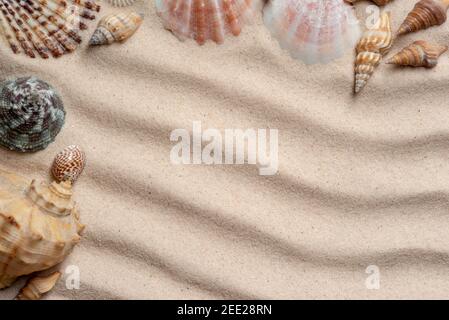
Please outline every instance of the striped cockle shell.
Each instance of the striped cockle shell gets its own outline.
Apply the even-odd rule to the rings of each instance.
[[[264,22],[273,35],[279,42],[282,48],[288,50],[292,57],[302,60],[307,64],[322,63],[326,63],[331,61],[340,57],[346,52],[353,49],[355,44],[359,38],[361,33],[358,19],[356,17],[353,7],[341,0],[281,0],[283,1],[270,0],[264,11]]]
[[[211,40],[219,44],[223,43],[226,35],[230,33],[236,37],[240,34],[244,25],[253,21],[255,14],[262,8],[263,0],[161,0],[156,0],[156,9],[162,20],[165,28],[171,31],[182,41],[189,38],[193,39],[200,45],[204,44],[207,40]]]
[[[61,56],[66,53],[74,51],[81,41],[80,30],[87,29],[86,19],[90,20],[95,19],[95,13],[100,11],[100,6],[93,0],[0,0],[0,34],[3,34],[12,50],[15,53],[23,52],[30,57],[35,59],[36,53],[41,57],[46,59],[52,56],[56,58]]]
[[[10,286],[18,277],[49,269],[62,262],[80,240],[80,235],[84,227],[79,220],[79,213],[73,200],[72,184],[68,181],[59,183],[55,182],[48,184],[44,182],[40,182],[0,169],[0,289]]]
[[[361,91],[373,74],[375,70],[380,63],[384,55],[387,54],[393,43],[393,36],[391,26],[390,14],[384,11],[380,16],[378,21],[373,27],[366,30],[356,47],[355,78],[355,83],[354,90],[356,94]]]
[[[24,77],[13,80],[8,80],[0,83],[0,145],[12,150],[22,152],[33,152],[44,149],[52,142],[60,131],[64,124],[65,118],[65,112],[62,100],[57,92],[47,83],[35,77]]]
[[[449,0],[420,0],[414,7],[412,11],[408,15],[405,20],[401,25],[397,33],[398,35],[402,35],[410,33],[429,28],[430,27],[443,24],[447,19],[447,12],[449,8]]]
[[[134,34],[140,26],[142,24],[143,18],[142,16],[134,12],[127,13],[122,13],[107,15],[101,19],[97,28],[91,38],[89,44],[90,46],[110,44],[114,42],[124,42]]]
[[[73,184],[78,178],[84,169],[86,161],[85,153],[81,149],[81,148],[75,145],[71,145],[66,148],[56,155],[51,169],[54,179],[59,182],[65,181],[69,181]]]
[[[420,40],[414,42],[389,59],[386,63],[404,66],[420,67],[431,68],[435,67],[438,63],[438,59],[442,54],[448,50],[448,46],[429,43],[425,41]]]

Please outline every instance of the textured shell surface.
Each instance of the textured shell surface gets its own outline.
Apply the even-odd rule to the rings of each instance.
[[[158,13],[161,17],[165,28],[172,31],[182,42],[188,38],[193,39],[200,45],[204,44],[206,41],[211,40],[218,44],[223,43],[226,35],[230,34],[237,36],[242,32],[244,25],[252,22],[256,13],[260,12],[263,4],[262,0],[156,0],[156,6]]]
[[[398,35],[402,35],[410,33],[429,28],[430,27],[443,24],[447,19],[447,13],[449,6],[449,0],[422,0],[417,2],[412,11],[408,15],[405,20],[400,27],[397,33]]]
[[[108,0],[108,1],[112,6],[117,7],[125,7],[133,5],[136,1],[137,0]]]
[[[392,64],[404,66],[422,67],[431,68],[435,67],[438,63],[438,59],[442,54],[448,50],[448,46],[429,43],[425,41],[420,40],[416,41],[399,52],[386,62],[388,64]]]
[[[64,124],[65,118],[65,112],[63,103],[58,93],[47,83],[35,77],[24,77],[13,80],[8,80],[0,83],[0,145],[12,150],[22,152],[34,152],[46,148],[55,138],[60,131]]]
[[[307,64],[322,63],[327,63],[342,56],[347,51],[353,48],[360,36],[361,32],[358,19],[355,15],[353,8],[342,0],[291,0],[277,1],[271,0],[264,10],[264,20],[265,24],[270,30],[272,34],[280,43],[281,47],[288,50],[293,57],[302,60]]]
[[[355,77],[355,93],[358,93],[367,83],[380,63],[384,55],[388,53],[393,43],[393,36],[391,26],[390,13],[383,12],[380,16],[379,20],[373,27],[366,30],[360,40],[356,48]]]
[[[86,20],[91,20],[95,19],[95,14],[100,11],[100,6],[93,0],[0,0],[0,32],[7,41],[13,52],[17,54],[23,52],[28,56],[32,58],[36,58],[36,53],[41,57],[46,59],[52,56],[56,58],[75,50],[81,42],[80,30],[87,29]]]
[[[75,145],[72,145],[67,147],[59,153],[57,155],[54,160],[51,171],[52,171],[52,174],[56,181],[60,182],[65,181],[69,181],[73,184],[78,178],[84,169],[86,160],[85,154],[83,150],[79,147]]]
[[[48,269],[63,261],[80,239],[80,234],[84,227],[79,220],[79,214],[72,198],[71,182],[53,183],[49,185],[44,182],[39,182],[0,169],[0,288],[9,287],[17,277]]]
[[[377,5],[379,6],[383,6],[393,1],[394,0],[370,0],[373,2]],[[357,2],[364,1],[362,0],[344,0],[347,2],[353,4]]]
[[[123,42],[130,38],[139,28],[143,21],[143,17],[135,12],[131,12],[127,13],[123,12],[122,13],[107,15],[101,19],[97,28],[92,36],[90,40],[89,45],[93,46],[98,45],[103,45],[110,44],[114,42]]]
[[[59,272],[55,272],[47,276],[39,277],[34,277],[29,280],[26,285],[22,288],[20,292],[16,298],[16,300],[36,300],[41,299],[42,295],[52,290],[60,278],[62,274]]]

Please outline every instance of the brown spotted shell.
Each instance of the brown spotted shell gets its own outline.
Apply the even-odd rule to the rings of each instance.
[[[82,172],[85,166],[86,159],[84,151],[81,150],[81,148],[75,145],[72,145],[67,147],[59,153],[57,155],[54,160],[51,170],[53,177],[59,182],[65,181],[69,181],[73,184],[77,180],[79,176]]]

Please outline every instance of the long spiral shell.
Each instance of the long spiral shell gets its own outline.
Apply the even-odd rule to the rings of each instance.
[[[442,54],[448,50],[448,46],[444,46],[430,43],[419,40],[421,41],[416,41],[409,46],[405,48],[390,59],[385,63],[405,66],[422,67],[431,68],[435,67],[438,63],[438,59]]]
[[[55,272],[45,277],[34,277],[29,280],[26,284],[20,291],[20,292],[16,298],[16,300],[39,300],[42,296],[44,294],[52,290],[60,278],[62,274],[59,272]]]
[[[44,149],[52,142],[60,131],[64,123],[65,117],[65,112],[62,101],[58,93],[47,83],[34,77],[24,77],[14,80],[10,80],[0,83],[0,145],[12,150],[23,152],[32,152]]]
[[[388,52],[392,45],[393,41],[393,36],[391,28],[390,13],[382,13],[378,22],[374,27],[365,31],[356,48],[357,55],[355,65],[355,93],[358,93],[365,86],[386,53]]]
[[[447,19],[447,11],[449,7],[449,0],[422,0],[417,3],[412,11],[408,15],[405,20],[400,27],[397,33],[398,35],[402,35],[410,33],[429,28],[430,27],[443,24]]]
[[[53,176],[58,182],[69,181],[73,184],[78,178],[83,171],[85,166],[86,160],[85,152],[81,150],[81,148],[75,145],[72,145],[67,147],[59,153],[57,155],[54,160],[51,170]]]
[[[93,46],[97,45],[101,45],[110,44],[114,42],[124,42],[134,34],[138,29],[142,23],[143,19],[142,16],[134,12],[128,13],[122,13],[107,15],[101,19],[98,26],[90,40],[89,45]]]

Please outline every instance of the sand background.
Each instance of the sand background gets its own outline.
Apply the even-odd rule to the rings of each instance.
[[[60,59],[44,61],[13,54],[2,39],[0,50],[1,79],[33,74],[53,84],[62,95],[67,112],[66,124],[56,141],[44,151],[26,155],[0,150],[1,167],[34,178],[49,179],[49,167],[55,154],[68,144],[80,144],[87,152],[88,166],[74,189],[83,221],[87,226],[83,240],[61,267],[79,266],[81,274],[81,290],[68,290],[65,286],[66,274],[47,299],[84,299],[327,298],[447,298],[449,293],[448,205],[449,191],[449,89],[449,55],[443,56],[435,70],[399,69],[383,64],[359,98],[352,97],[354,53],[350,51],[336,62],[326,65],[305,66],[281,50],[262,22],[262,15],[237,38],[231,37],[221,46],[209,43],[201,48],[192,41],[182,42],[163,29],[152,1],[136,3],[134,9],[145,14],[144,26],[126,44],[87,49],[86,43],[97,22],[84,35],[86,40],[79,50]],[[204,128],[279,128],[279,173],[272,177],[260,177],[255,166],[175,166],[170,163],[170,132],[177,128],[192,129],[192,121],[201,121]],[[393,52],[419,38],[449,44],[449,24],[398,39]],[[415,3],[407,0],[396,0],[387,7],[392,13],[395,30]],[[367,291],[365,268],[376,264],[381,270],[381,289]],[[0,298],[13,298],[24,279],[13,287],[0,292]],[[101,15],[122,10],[111,8],[105,1]],[[357,5],[357,12],[363,17],[366,2]]]

